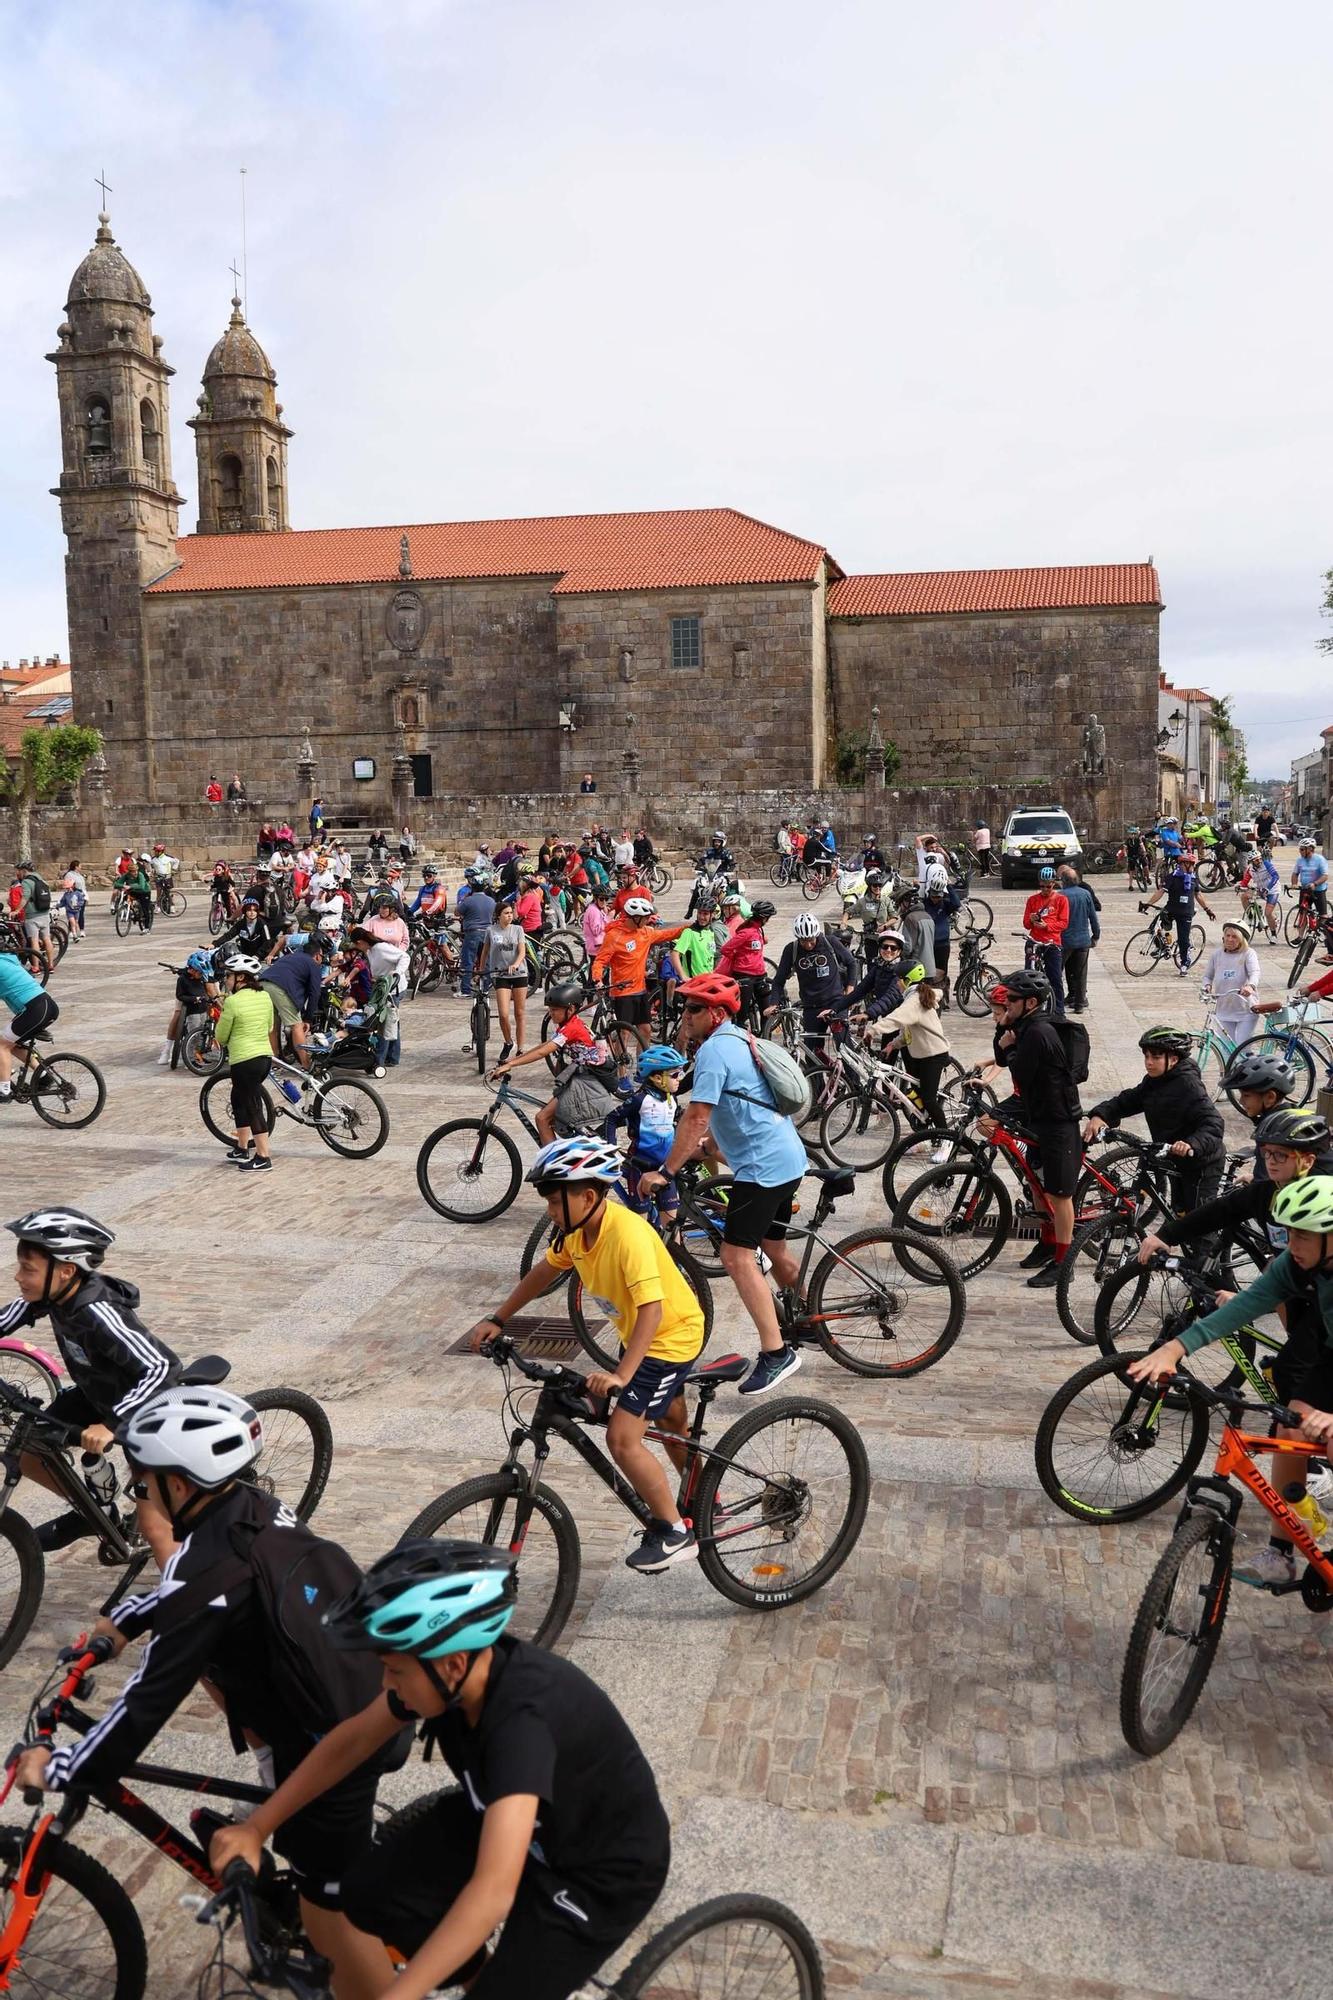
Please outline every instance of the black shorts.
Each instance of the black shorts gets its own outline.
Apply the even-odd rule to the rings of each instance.
[[[9,1030],[10,1036],[14,1042],[22,1042],[34,1036],[40,1029],[52,1025],[59,1016],[59,1006],[52,997],[44,991],[34,996],[11,1020]]]
[[[60,1422],[85,1429],[97,1423],[114,1430],[119,1420],[113,1413],[103,1414],[94,1407],[82,1389],[73,1385],[59,1390],[47,1407],[47,1414]]]
[[[613,1010],[617,1022],[623,1026],[636,1027],[648,1025],[651,1019],[650,1001],[647,991],[634,994],[618,995],[613,997]]]
[[[698,1354],[686,1362],[664,1360],[647,1357],[640,1363],[630,1381],[618,1395],[616,1407],[631,1415],[648,1420],[661,1420],[677,1396],[683,1393],[687,1381],[699,1358]]]
[[[529,976],[525,972],[521,974],[509,974],[496,976],[492,982],[495,988],[512,990],[525,989],[529,986]]]
[[[1283,1403],[1297,1399],[1320,1411],[1333,1412],[1333,1351],[1324,1335],[1321,1315],[1315,1301],[1295,1297],[1286,1302],[1287,1339],[1282,1349],[1274,1358],[1271,1371],[1274,1388]]]
[[[292,1816],[273,1837],[273,1849],[288,1863],[297,1878],[300,1894],[318,1909],[341,1910],[343,1877],[371,1846],[374,1830],[374,1805],[378,1775],[357,1772]],[[276,1772],[281,1783],[291,1772],[281,1768]]]
[[[799,1177],[788,1183],[772,1187],[736,1181],[729,1191],[723,1241],[741,1248],[758,1249],[763,1241],[784,1241],[793,1210],[793,1200],[800,1183]]]
[[[1034,1142],[1029,1148],[1029,1159],[1045,1192],[1059,1198],[1071,1198],[1075,1192],[1081,1168],[1082,1148],[1078,1124],[1072,1123],[1046,1126],[1033,1126]]]

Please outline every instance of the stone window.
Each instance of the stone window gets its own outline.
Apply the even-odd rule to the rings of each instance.
[[[671,623],[671,640],[670,663],[673,668],[698,670],[702,665],[701,622],[698,616],[672,618]]]
[[[277,463],[275,458],[271,456],[267,460],[266,473],[267,507],[270,528],[277,528],[280,524],[280,483]]]
[[[110,409],[106,397],[96,394],[89,401],[87,412],[87,450],[90,458],[106,458],[110,456],[112,443]]]
[[[140,405],[141,451],[144,467],[154,478],[159,474],[159,437],[156,413],[152,400],[145,398]]]
[[[220,524],[223,528],[240,529],[243,524],[242,482],[243,472],[241,461],[234,453],[223,454],[218,463],[219,509]]]

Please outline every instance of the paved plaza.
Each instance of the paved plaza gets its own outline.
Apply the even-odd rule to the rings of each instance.
[[[1081,1528],[1046,1501],[1033,1472],[1032,1437],[1049,1394],[1089,1356],[1062,1331],[1051,1297],[1022,1287],[1019,1243],[970,1287],[964,1334],[938,1366],[901,1383],[863,1381],[807,1348],[799,1386],[835,1401],[863,1430],[875,1483],[856,1553],[824,1593],[785,1613],[742,1614],[690,1570],[642,1580],[623,1568],[629,1520],[570,1456],[553,1455],[548,1480],[575,1508],[586,1561],[579,1606],[561,1645],[621,1703],[652,1759],[673,1818],[676,1863],[660,1915],[724,1888],[757,1888],[790,1902],[821,1938],[834,1991],[895,1996],[1206,1996],[1252,1980],[1283,2000],[1326,1994],[1333,1927],[1320,1887],[1333,1863],[1327,1628],[1298,1604],[1236,1588],[1219,1657],[1195,1717],[1171,1751],[1145,1764],[1122,1743],[1116,1699],[1130,1619],[1173,1519],[1170,1509],[1128,1528]],[[17,1105],[0,1113],[0,1194],[5,1215],[47,1198],[85,1205],[119,1232],[109,1267],[142,1287],[144,1319],[184,1355],[226,1352],[240,1389],[292,1382],[322,1399],[336,1429],[335,1468],[316,1523],[369,1561],[443,1488],[498,1464],[505,1448],[498,1371],[453,1344],[507,1289],[536,1209],[526,1192],[503,1219],[483,1228],[446,1225],[419,1198],[413,1162],[431,1127],[482,1107],[487,1093],[466,1056],[467,1003],[438,995],[404,1009],[404,1064],[380,1086],[392,1113],[390,1143],[369,1163],[345,1162],[284,1121],[272,1176],[237,1175],[199,1121],[197,1080],[155,1066],[173,990],[158,957],[180,960],[199,939],[206,894],[193,886],[187,918],[120,942],[97,894],[87,943],[71,950],[51,986],[63,1009],[56,1042],[91,1055],[107,1074],[108,1107],[87,1133],[52,1132]],[[1142,920],[1120,877],[1100,880],[1107,937],[1091,971],[1093,1075],[1083,1102],[1141,1074],[1135,1038],[1149,1022],[1201,1018],[1195,980],[1126,978],[1120,947]],[[192,1991],[199,1939],[175,1904],[186,1878],[133,1837],[93,1817],[80,1835],[120,1873],[149,1927],[155,2000]],[[1,1727],[12,1738],[53,1648],[77,1632],[108,1580],[78,1546],[51,1559],[41,1619],[3,1678]],[[159,1757],[226,1769],[232,1761],[215,1709],[198,1695],[157,1742]],[[1022,897],[984,885],[996,911],[994,961],[1014,963]],[[727,1285],[719,1280],[713,1354],[755,1343]],[[884,1214],[875,1174],[837,1212],[844,1229]],[[989,1025],[945,1016],[958,1055],[988,1051]],[[415,1762],[385,1789],[396,1798],[439,1784],[440,1769]],[[1290,954],[1263,952],[1266,984],[1280,987]],[[785,939],[799,900],[784,891],[772,939]]]

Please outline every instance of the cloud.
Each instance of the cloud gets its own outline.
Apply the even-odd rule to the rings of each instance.
[[[289,423],[296,526],[728,502],[825,541],[849,569],[1157,559],[1167,598],[1162,663],[1174,677],[1233,693],[1257,770],[1315,741],[1325,674],[1318,654],[1320,577],[1333,555],[1323,538],[1330,298],[1321,198],[1332,162],[1324,99],[1333,20],[1299,0],[1255,38],[1252,12],[1232,3],[1198,14],[1129,0],[1108,11],[943,0],[927,11],[866,0],[619,0],[402,0],[390,10],[353,0],[56,1],[37,11],[0,0],[0,335],[3,339],[0,579],[10,654],[63,641],[62,545],[52,499],[59,452],[49,351],[70,273],[91,239],[104,164],[116,234],[152,290],[173,383],[173,461],[182,490],[194,494],[191,412],[203,358],[225,322],[247,166],[250,321],[274,360]]]

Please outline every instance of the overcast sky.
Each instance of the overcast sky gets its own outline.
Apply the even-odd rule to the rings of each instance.
[[[249,320],[274,362],[290,425],[292,522],[297,527],[728,503],[826,544],[847,571],[1156,559],[1164,587],[1162,663],[1173,678],[1234,695],[1256,775],[1280,774],[1333,717],[1318,607],[1333,548],[1328,516],[1331,267],[1327,249],[1333,13],[1310,0],[1262,11],[1223,0],[998,5],[986,0],[444,0],[43,0],[0,0],[0,656],[65,649],[62,544],[51,487],[60,467],[51,350],[71,271],[92,242],[105,168],[114,232],[151,291],[174,381],[173,466],[195,527],[192,415],[204,355],[225,324],[247,167]]]

